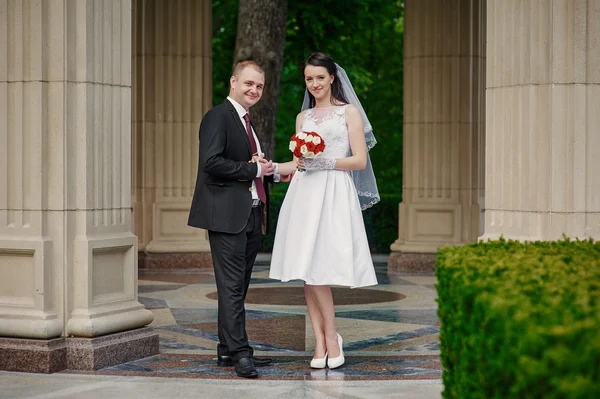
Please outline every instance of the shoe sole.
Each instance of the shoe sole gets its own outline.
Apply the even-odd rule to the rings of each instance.
[[[242,375],[238,373],[236,373],[239,377],[246,378],[256,378],[258,377],[258,373],[254,373],[245,375]]]
[[[217,364],[220,367],[233,367],[234,365],[234,363],[232,362],[218,361]]]

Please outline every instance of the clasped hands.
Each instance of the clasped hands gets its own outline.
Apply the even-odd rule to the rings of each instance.
[[[251,163],[259,162],[261,167],[261,177],[265,176],[269,176],[274,174],[276,170],[276,164],[272,160],[268,160],[264,158],[264,152],[259,155],[254,155],[250,161]],[[279,182],[289,182],[293,174],[288,175],[279,175]]]
[[[253,155],[252,159],[249,161],[253,163],[259,162],[261,167],[261,172],[260,177],[273,175],[275,171],[275,164],[271,161],[273,160],[266,160],[264,157],[264,153],[259,154],[261,155]]]

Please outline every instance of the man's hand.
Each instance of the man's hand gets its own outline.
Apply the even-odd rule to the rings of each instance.
[[[267,161],[264,157],[264,153],[260,153],[262,154],[254,154],[249,162],[254,163],[259,162],[261,171],[260,176],[261,177],[265,176],[269,176],[273,174],[275,170],[275,165],[271,160]]]

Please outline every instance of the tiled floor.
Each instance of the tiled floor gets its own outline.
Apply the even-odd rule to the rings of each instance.
[[[408,275],[404,273],[389,273],[384,259],[376,264],[379,285],[365,289],[335,288],[333,292],[336,305],[337,327],[344,340],[344,349],[347,361],[342,368],[334,370],[312,370],[308,365],[314,344],[310,323],[304,302],[301,283],[282,283],[268,279],[268,257],[261,257],[255,268],[247,300],[247,330],[257,356],[267,356],[275,359],[272,366],[259,369],[261,379],[290,380],[415,380],[441,379],[441,366],[439,360],[438,334],[439,330],[436,309],[435,278],[431,275]],[[219,368],[215,363],[217,336],[216,290],[212,270],[196,271],[141,271],[139,279],[139,298],[155,315],[153,325],[160,335],[160,355],[97,371],[96,374],[131,376],[163,376],[191,378],[237,379],[232,368]]]

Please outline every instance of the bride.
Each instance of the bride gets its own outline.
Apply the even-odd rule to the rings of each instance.
[[[368,151],[376,142],[370,125],[344,70],[324,53],[312,53],[305,62],[304,77],[306,88],[305,101],[296,121],[296,132],[316,131],[325,141],[325,150],[315,159],[298,158],[278,166],[280,174],[289,174],[297,167],[305,169],[294,174],[280,211],[276,232],[269,277],[283,281],[303,279],[305,297],[316,341],[314,356],[310,364],[314,368],[336,368],[344,364],[343,340],[336,330],[334,304],[330,286],[364,287],[377,284],[361,211],[377,203],[379,196],[369,157]]]

